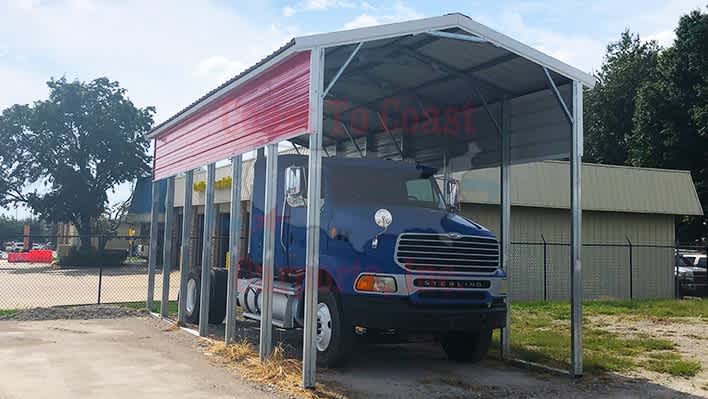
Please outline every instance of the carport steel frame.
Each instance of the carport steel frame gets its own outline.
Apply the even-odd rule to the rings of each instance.
[[[478,23],[461,14],[449,14],[444,16],[340,32],[328,33],[296,38],[285,47],[233,81],[200,100],[150,132],[147,137],[154,138],[244,83],[298,52],[310,51],[309,90],[309,140],[307,225],[303,362],[303,386],[310,388],[315,386],[316,358],[315,333],[319,262],[319,246],[320,212],[320,196],[323,130],[324,76],[325,49],[332,47],[356,44],[355,48],[326,87],[331,89],[362,45],[369,41],[425,33],[435,36],[470,41],[486,41],[525,58],[541,66],[548,77],[548,82],[571,126],[570,171],[571,217],[571,367],[569,371],[572,376],[582,376],[582,289],[580,251],[581,245],[581,206],[580,199],[583,125],[582,106],[583,86],[592,87],[596,81],[593,77]],[[504,113],[509,112],[504,101],[501,126],[494,121],[501,136],[501,205],[500,264],[508,271],[510,235],[510,162],[511,143]],[[204,226],[205,236],[202,258],[210,262],[210,235],[214,222],[214,163],[208,164]],[[154,290],[154,274],[156,266],[158,191],[154,186],[152,206],[147,304],[152,305]],[[231,263],[227,296],[230,306],[234,304],[238,289],[234,269],[238,267],[238,242],[237,215],[232,214],[230,234]],[[277,143],[303,133],[281,136],[267,144],[269,157],[266,180],[276,182]],[[565,103],[548,71],[550,70],[572,80],[572,103],[570,109]],[[271,350],[271,314],[262,319],[260,350],[261,358],[267,357]],[[232,185],[232,211],[240,196],[241,154],[233,154],[234,178]],[[208,289],[202,289],[199,333],[203,336],[207,334]],[[273,269],[273,245],[264,245],[264,271]],[[233,339],[235,324],[233,311],[227,311],[227,342]],[[502,357],[510,356],[509,327],[502,334]],[[202,287],[209,287],[209,265],[202,262]],[[272,300],[272,283],[264,282],[264,306]],[[182,245],[182,271],[191,255],[189,245]],[[442,31],[451,28],[459,28],[474,36],[470,36]],[[185,204],[191,204],[192,189],[185,185]],[[267,189],[266,198],[274,194],[275,184]],[[184,301],[180,301],[180,320],[184,313]],[[185,279],[180,279],[180,292],[184,292]],[[170,286],[163,286],[163,301]],[[184,170],[190,178],[193,170]],[[182,243],[190,242],[185,236]],[[249,150],[264,147],[260,145]]]

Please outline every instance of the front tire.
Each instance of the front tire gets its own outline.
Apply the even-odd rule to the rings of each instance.
[[[477,363],[485,358],[491,344],[492,330],[487,328],[476,331],[452,331],[447,333],[442,337],[441,344],[449,359],[457,362],[466,363]]]
[[[318,295],[317,316],[316,346],[317,350],[317,363],[319,367],[330,368],[338,367],[342,365],[347,361],[352,349],[354,335],[353,330],[353,326],[347,322],[342,312],[337,296],[333,293],[329,291],[320,291]]]

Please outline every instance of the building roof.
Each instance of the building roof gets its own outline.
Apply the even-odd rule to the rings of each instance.
[[[129,208],[129,214],[137,215],[142,214],[150,214],[152,205],[152,180],[150,176],[137,179],[134,189],[133,194]],[[156,184],[159,184],[159,213],[163,213],[165,208],[164,208],[166,192],[166,181],[161,181]]]
[[[593,164],[584,163],[582,169],[582,210],[621,212],[648,213],[680,215],[704,215],[690,172],[686,171]],[[569,166],[567,161],[545,161],[511,166],[511,201],[513,206],[542,207],[564,209],[569,209]],[[488,168],[456,173],[452,175],[461,181],[461,201],[467,203],[500,204],[499,168]]]
[[[362,28],[296,37],[252,66],[206,94],[155,127],[146,136],[150,138],[155,137],[175,123],[188,117],[196,110],[221,97],[227,92],[249,80],[281,59],[295,52],[310,50],[319,47],[328,47],[343,46],[355,43],[387,39],[436,31],[448,30],[447,34],[461,32],[490,43],[498,48],[523,57],[552,71],[566,78],[578,81],[591,88],[597,81],[593,76],[481,24],[461,13],[452,13],[440,16]]]

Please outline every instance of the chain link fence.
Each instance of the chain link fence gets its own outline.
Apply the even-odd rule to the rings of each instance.
[[[688,294],[695,296],[707,296],[708,275],[705,271],[705,267],[697,269],[688,277],[678,269],[685,264],[682,258],[691,254],[706,254],[706,246],[682,244],[670,245],[635,243],[628,240],[624,243],[583,243],[581,255],[582,263],[583,298],[588,300],[603,299],[638,299],[679,297]],[[566,242],[549,242],[543,240],[536,242],[512,242],[509,268],[510,284],[510,295],[513,301],[568,301],[570,289],[570,244]],[[697,288],[685,292],[687,285]]]
[[[93,236],[89,238],[93,247],[88,254],[79,250],[81,240],[80,236],[59,236],[43,237],[33,236],[28,240],[22,237],[0,243],[0,310],[72,305],[145,302],[148,284],[148,239],[144,237],[129,237],[125,236],[111,237]],[[162,258],[160,254],[156,269],[155,286],[156,300],[160,299],[162,288]],[[171,270],[170,300],[176,300],[178,293],[179,269]],[[102,246],[102,250],[95,249]]]
[[[28,240],[22,237],[0,243],[0,310],[55,306],[107,303],[145,302],[148,289],[148,267],[149,239],[145,237],[90,237],[92,247],[104,247],[105,251],[97,251],[88,261],[75,258],[75,253],[82,240],[77,236],[33,237]],[[681,254],[705,253],[704,246],[639,244],[628,241],[624,243],[585,243],[582,252],[584,299],[618,299],[669,298],[683,295],[682,288],[686,280],[678,268]],[[543,240],[535,242],[512,242],[509,270],[510,280],[510,294],[513,301],[568,301],[570,285],[569,274],[570,244],[565,242],[551,242]],[[176,228],[172,249],[169,301],[177,301],[180,279],[180,257],[181,236]],[[213,238],[213,266],[225,268],[228,248],[228,236],[218,235]],[[163,279],[162,272],[163,238],[158,241],[154,296],[155,303],[161,301]],[[201,264],[202,237],[195,235],[192,239],[192,256],[187,261],[187,272]],[[708,284],[708,274],[697,269],[690,283],[700,288],[691,295],[706,295],[705,288]],[[28,251],[49,251],[51,259],[40,262],[27,260]],[[243,236],[243,247],[248,240]]]

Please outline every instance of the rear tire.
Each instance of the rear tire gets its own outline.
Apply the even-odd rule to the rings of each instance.
[[[491,329],[485,328],[478,331],[452,331],[447,333],[442,337],[441,344],[449,359],[457,362],[466,363],[477,363],[485,358],[489,349],[491,342],[492,333]]]
[[[190,323],[197,324],[199,321],[200,293],[201,289],[201,280],[200,273],[194,272],[190,272],[188,276],[185,295],[185,320]]]
[[[354,339],[354,335],[353,326],[347,322],[344,316],[338,299],[336,295],[330,291],[320,291],[318,295],[316,344],[317,352],[317,363],[319,367],[328,368],[334,368],[343,365],[348,359],[351,352]]]
[[[209,324],[219,324],[223,322],[226,312],[226,296],[227,274],[225,270],[215,269],[210,270],[210,280]],[[198,324],[200,319],[201,272],[190,272],[187,281],[185,307],[185,318],[188,323]]]

